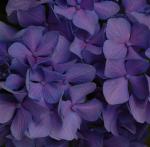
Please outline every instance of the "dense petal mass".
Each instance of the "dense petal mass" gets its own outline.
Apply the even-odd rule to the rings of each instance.
[[[119,104],[127,102],[129,99],[128,87],[128,83],[127,79],[123,78],[125,77],[120,77],[122,78],[113,79],[105,81],[103,87],[103,92],[107,102],[110,104],[114,105],[115,104]]]
[[[126,19],[122,18],[112,18],[110,19],[109,19],[107,23],[106,32],[107,38],[116,42],[121,43],[127,43],[125,42],[129,41],[131,31],[131,27],[129,22]]]
[[[118,4],[114,2],[110,1],[104,1],[100,2],[97,2],[94,4],[95,10],[98,15],[100,19],[106,19],[116,14],[120,9]]]

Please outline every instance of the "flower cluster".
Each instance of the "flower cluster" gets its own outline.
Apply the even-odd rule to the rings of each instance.
[[[0,127],[0,146],[13,147],[95,147],[146,147],[145,141],[147,137],[148,129],[150,122],[150,23],[150,2],[145,0],[7,0],[5,11],[6,9],[7,19],[5,23],[0,20]]]

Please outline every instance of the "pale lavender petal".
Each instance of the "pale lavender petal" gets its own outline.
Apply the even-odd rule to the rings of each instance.
[[[93,10],[94,8],[94,0],[81,0],[80,6],[82,9],[89,10]]]
[[[117,60],[113,60],[109,59],[111,60],[106,60],[105,68],[104,73],[105,76],[111,78],[113,78],[123,76],[127,73],[126,72],[124,60],[119,59]]]
[[[107,102],[112,105],[117,104],[121,104],[127,102],[129,99],[128,87],[128,83],[127,79],[124,78],[124,77],[120,77],[122,78],[113,79],[105,81],[103,87],[103,93]]]
[[[98,2],[94,3],[95,10],[98,15],[100,19],[106,19],[113,16],[113,15],[117,14],[120,9],[118,4],[112,1],[101,1],[103,2]]]
[[[23,88],[24,84],[24,79],[18,75],[14,74],[10,74],[7,78],[5,82],[5,86],[8,88],[10,88],[12,90],[20,90],[18,89]]]
[[[149,59],[150,57],[150,48],[148,48],[145,53],[145,54]]]
[[[100,55],[102,51],[102,49],[98,46],[93,45],[91,44],[87,44],[87,45],[85,49],[86,50],[93,54],[98,55]]]
[[[118,116],[117,109],[119,107],[113,106],[108,106],[105,110],[104,108],[103,115],[104,125],[108,132],[111,132],[116,135],[118,134],[117,125],[117,114]]]
[[[76,13],[76,9],[73,7],[66,8],[62,8],[57,6],[54,6],[54,12],[65,17],[66,18],[70,20],[72,19],[74,14]]]
[[[147,102],[143,102],[139,101],[135,98],[132,96],[131,96],[129,100],[129,102],[130,110],[132,114],[136,121],[140,123],[144,123],[146,120],[146,108]]]
[[[93,92],[96,88],[96,87],[95,83],[86,83],[82,84],[79,84],[71,87],[70,90],[69,90],[72,101],[73,104],[78,103],[84,100],[87,95]]]
[[[100,117],[102,109],[102,104],[97,99],[93,99],[93,100],[88,101],[85,103],[76,104],[71,108],[80,115],[80,117],[84,119],[85,120],[91,121],[95,121]]]
[[[129,41],[131,29],[130,23],[125,19],[123,18],[110,18],[107,23],[106,32],[107,38],[116,42],[121,43],[127,43],[125,42]]]
[[[95,33],[98,27],[98,18],[96,14],[94,13],[96,12],[90,11],[85,11],[81,9],[80,10],[76,12],[76,13],[73,17],[73,24],[81,29],[82,29],[88,32],[92,35]]]
[[[27,57],[27,56],[31,56],[31,53],[23,44],[19,43],[15,42],[17,43],[14,43],[9,47],[8,52],[10,55],[11,56],[14,58],[15,58],[20,61],[24,63],[26,61]]]
[[[25,131],[26,131],[30,121],[31,121],[32,118],[31,117],[30,113],[23,108],[20,108],[17,112],[15,116],[11,125],[11,132],[14,137],[18,140],[22,139],[22,138],[24,135]]]
[[[96,70],[95,69],[93,66],[86,64],[81,64],[79,63],[74,65],[67,71],[66,75],[66,79],[67,78],[69,82],[74,83],[81,83],[88,82],[92,81],[95,77]]]
[[[120,43],[115,43],[115,42],[110,40],[106,40],[104,43],[103,50],[104,54],[107,59],[120,59],[125,58],[125,57],[127,53],[127,49],[125,45]]]

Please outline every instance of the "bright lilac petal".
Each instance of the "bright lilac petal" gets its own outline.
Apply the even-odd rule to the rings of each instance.
[[[66,76],[69,82],[74,83],[80,83],[89,82],[93,80],[95,76],[96,71],[94,67],[90,65],[86,64],[81,64],[79,63],[74,65],[67,71]]]
[[[15,42],[17,43],[13,43],[9,48],[8,51],[11,57],[12,56],[14,58],[15,58],[24,63],[26,61],[27,57],[27,56],[31,56],[31,53],[23,44],[19,43]]]
[[[117,107],[113,106],[109,106],[103,111],[103,115],[104,125],[108,132],[111,132],[116,135],[118,134],[117,125],[117,114],[118,116],[117,111]]]
[[[132,96],[131,96],[129,100],[129,102],[130,110],[132,114],[136,121],[140,123],[144,123],[146,119],[146,107],[147,103],[145,102],[141,102],[137,100],[137,99]]]
[[[72,107],[72,109],[80,115],[80,117],[81,117],[85,120],[91,121],[95,121],[100,117],[102,109],[102,104],[96,99],[94,99],[85,103],[77,104]]]
[[[133,0],[123,0],[123,4],[127,12],[137,11],[138,10],[144,6],[146,4],[146,0],[135,0],[137,1]]]
[[[69,45],[70,45],[69,41],[64,37],[60,35],[59,36],[58,41],[56,47],[55,45],[55,49],[51,58],[51,60],[54,64],[67,62],[70,57]]]
[[[104,73],[106,77],[113,78],[123,76],[127,73],[126,72],[124,60],[119,60],[121,59],[115,60],[113,60],[109,59],[111,60],[106,60],[105,69]]]
[[[120,43],[124,43],[128,41],[129,41],[130,35],[131,27],[129,23],[126,19],[122,18],[112,18],[110,19],[109,19],[107,23],[106,32],[107,38],[116,42]]]
[[[42,39],[43,35],[44,28],[39,26],[40,27],[31,26],[27,28],[28,29],[23,30],[22,34],[23,33],[21,38],[23,42],[28,48],[28,50],[29,48],[32,52],[36,50],[39,44],[41,39]]]
[[[19,24],[24,27],[26,27],[32,25],[42,25],[45,21],[45,10],[44,6],[38,6],[40,7],[36,7],[26,11],[23,11],[21,10],[17,12],[18,20]]]
[[[149,93],[148,84],[147,80],[145,76],[141,75],[142,76],[129,76],[129,79],[131,86],[132,93],[138,98],[142,100],[146,99],[148,97]]]
[[[26,131],[30,121],[31,121],[32,118],[31,117],[30,113],[23,108],[20,108],[17,112],[15,116],[11,125],[11,132],[14,137],[18,140],[22,138],[24,135],[25,131]]]
[[[93,83],[83,83],[85,84],[81,84],[73,86],[70,88],[70,94],[72,101],[72,103],[78,103],[84,100],[86,96],[87,95],[94,91],[96,89],[96,85]]]
[[[129,98],[128,87],[128,83],[127,79],[123,78],[125,77],[120,77],[122,78],[113,79],[105,81],[103,87],[103,91],[105,98],[108,103],[113,105],[115,104],[119,104],[127,102]]]
[[[0,40],[4,41],[8,40],[8,41],[13,39],[14,36],[16,32],[14,29],[4,23],[0,21],[0,32],[1,36],[0,34]]]
[[[10,74],[7,78],[5,82],[5,86],[11,89],[12,90],[17,90],[23,87],[24,83],[24,79],[18,75],[14,74]]]
[[[0,99],[0,117],[1,115],[0,119],[0,123],[2,124],[10,121],[12,118],[16,108],[16,104],[12,102],[6,101]]]
[[[78,57],[82,58],[82,50],[86,47],[83,45],[85,45],[84,41],[81,40],[76,37],[75,37],[74,41],[71,43],[70,47],[70,51],[78,56]]]
[[[66,18],[70,20],[72,19],[74,14],[76,13],[76,9],[73,7],[66,8],[62,8],[57,6],[54,6],[54,12],[65,17]]]
[[[106,58],[109,59],[120,59],[125,58],[125,57],[127,53],[127,49],[124,44],[116,43],[110,40],[106,40],[104,43],[103,51]]]
[[[94,4],[95,10],[98,15],[100,19],[106,19],[113,16],[113,15],[117,14],[117,13],[120,9],[118,4],[112,1],[104,1],[100,2],[97,2]]]
[[[94,8],[94,0],[81,0],[80,6],[82,9],[89,10],[93,10]]]
[[[81,29],[82,29],[88,32],[92,35],[94,34],[97,29],[98,23],[98,18],[96,14],[94,13],[96,12],[90,11],[85,11],[81,9],[80,10],[76,12],[76,13],[73,17],[73,24]]]
[[[148,27],[145,26],[141,24],[134,24],[131,31],[131,36],[130,41],[132,45],[142,48],[147,48],[148,46],[148,41],[149,41],[148,39],[150,35]]]

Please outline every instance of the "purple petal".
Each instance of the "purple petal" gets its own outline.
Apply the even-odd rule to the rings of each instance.
[[[89,10],[93,10],[94,8],[94,0],[81,0],[80,6],[82,9]]]
[[[74,41],[71,43],[70,47],[70,51],[78,56],[78,57],[82,58],[82,50],[86,47],[83,45],[85,45],[84,41],[81,40],[76,37],[75,37]]]
[[[116,42],[121,43],[126,43],[128,40],[129,42],[131,27],[129,23],[126,19],[122,18],[112,18],[110,19],[109,19],[107,23],[106,32],[107,38]]]
[[[134,24],[132,28],[130,41],[132,45],[142,48],[147,48],[148,46],[148,39],[150,35],[148,27],[145,26],[141,24]]]
[[[105,69],[104,73],[106,77],[113,78],[123,76],[127,73],[126,72],[124,60],[117,59],[119,60],[106,60]]]
[[[41,137],[45,137],[49,136],[50,120],[49,115],[48,113],[44,113],[41,117],[41,121],[38,123],[37,123],[33,121],[31,121],[31,123],[29,125],[27,133],[26,133],[28,137],[32,138],[32,139]]]
[[[14,58],[15,58],[20,61],[24,63],[26,61],[27,57],[27,56],[31,56],[31,53],[23,44],[19,43],[15,42],[17,43],[13,43],[9,48],[8,51],[11,57],[12,56]]]
[[[20,140],[24,135],[25,131],[26,131],[30,121],[31,121],[32,118],[31,117],[30,113],[23,108],[20,108],[17,112],[15,116],[11,125],[11,132],[14,137],[18,140]]]
[[[24,27],[26,27],[32,25],[42,25],[45,21],[46,17],[45,19],[45,10],[44,6],[39,6],[37,7],[36,7],[26,11],[23,11],[21,10],[17,12],[18,20],[19,24]]]
[[[149,59],[150,57],[150,48],[148,48],[145,53],[145,54]]]
[[[118,116],[117,109],[119,107],[113,106],[109,106],[103,111],[103,115],[104,125],[108,132],[112,132],[114,135],[118,135],[117,124],[117,114]],[[114,124],[116,125],[113,125]]]
[[[66,76],[69,82],[74,83],[81,83],[88,82],[92,81],[95,77],[96,70],[95,69],[93,66],[86,64],[81,64],[79,63],[74,65],[67,71]]]
[[[85,120],[91,121],[95,121],[100,117],[102,109],[102,104],[96,99],[95,99],[88,101],[89,102],[79,104],[75,104],[72,108],[75,112],[77,112],[80,116],[81,117]]]
[[[142,75],[140,76],[129,76],[129,80],[131,85],[131,90],[134,95],[138,98],[142,100],[145,100],[149,95],[148,83],[146,77]]]
[[[58,86],[55,84],[48,84],[44,85],[42,92],[42,96],[46,101],[47,102],[51,104],[57,103],[62,96],[63,94],[63,89],[59,86]]]
[[[42,93],[43,86],[39,83],[37,83],[31,82],[29,86],[28,93],[29,97],[36,100],[41,100],[43,96]]]
[[[137,1],[133,0],[123,0],[123,4],[127,12],[137,11],[138,10],[144,6],[146,4],[146,0],[135,0]]]
[[[10,40],[12,40],[16,32],[14,29],[4,23],[0,21],[0,32],[1,36],[0,34],[0,40],[4,41],[3,40],[5,41]]]
[[[146,25],[150,30],[150,16],[148,15],[147,15],[140,13],[136,12],[132,12],[131,15],[132,16],[140,23]]]
[[[5,82],[5,85],[6,87],[11,89],[12,90],[17,90],[23,87],[24,85],[24,79],[18,75],[14,74],[10,74],[7,78]]]
[[[94,4],[95,10],[98,15],[100,19],[106,19],[113,16],[113,15],[117,14],[120,9],[118,4],[112,1],[103,1],[101,2],[97,2]]]
[[[129,98],[128,87],[128,83],[127,79],[126,79],[123,77],[115,79],[105,81],[103,87],[103,91],[105,98],[108,103],[113,105],[116,104],[121,104],[127,102]]]
[[[59,34],[58,42],[56,46],[52,56],[51,59],[54,64],[67,62],[69,60],[70,56],[71,52],[70,54],[69,48],[70,44],[68,40],[64,37],[60,35]]]
[[[80,10],[79,9],[73,17],[73,24],[81,29],[82,29],[88,32],[92,35],[95,33],[98,27],[98,18],[96,14],[92,11],[85,11],[81,9]]]
[[[128,53],[126,58],[129,60],[134,60],[132,59],[139,60],[143,60],[143,58],[131,47],[128,48]]]
[[[103,51],[106,58],[109,59],[120,59],[125,58],[125,57],[127,53],[127,49],[124,44],[116,43],[110,40],[106,40],[104,43]]]
[[[102,51],[101,52],[102,49],[101,48],[94,45],[88,44],[87,45],[85,49],[86,50],[93,54],[98,55],[100,55]]]
[[[132,75],[136,75],[141,74],[147,71],[149,66],[149,63],[147,61],[141,60],[128,60],[126,63],[126,69],[128,74]]]
[[[71,105],[69,101],[63,101],[61,104],[61,110],[60,108],[62,118],[62,124],[63,122],[62,127],[60,133],[60,135],[59,133],[61,139],[70,140],[77,138],[77,131],[80,127],[81,121],[81,119],[78,114],[72,111],[71,109]]]
[[[0,114],[1,118],[0,116],[0,122],[1,124],[9,122],[12,118],[15,112],[16,106],[16,104],[12,102],[7,101],[3,98],[5,98],[2,94],[0,97],[2,97],[2,99],[0,99]],[[2,100],[3,99],[5,100]]]
[[[139,101],[132,96],[131,96],[129,100],[129,102],[130,110],[132,114],[136,121],[140,123],[144,123],[146,119],[146,108],[147,102],[143,102]]]
[[[74,14],[76,13],[76,9],[73,7],[66,8],[62,8],[57,6],[54,6],[54,12],[65,17],[66,18],[70,20],[72,19]]]
[[[44,28],[43,27],[39,27],[31,26],[27,28],[28,29],[23,30],[23,34],[22,34],[23,36],[21,38],[23,42],[32,52],[36,50],[39,44],[41,39],[42,39],[43,35]]]
[[[81,84],[73,86],[70,88],[70,94],[72,101],[73,104],[78,103],[84,100],[86,96],[92,92],[96,89],[96,85],[93,83],[83,83],[85,84]]]

